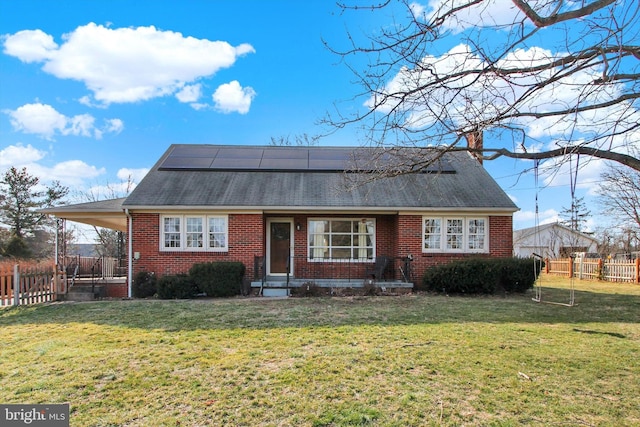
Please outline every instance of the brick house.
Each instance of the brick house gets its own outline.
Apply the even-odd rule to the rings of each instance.
[[[432,149],[388,149],[336,147],[224,146],[216,145],[172,145],[129,196],[123,199],[53,208],[47,211],[61,218],[123,230],[128,233],[129,261],[129,282],[138,271],[151,271],[160,276],[187,272],[196,261],[240,261],[246,266],[246,282],[261,291],[313,282],[321,286],[360,286],[369,279],[399,287],[411,287],[429,266],[469,256],[507,257],[512,255],[512,215],[518,208],[490,176],[475,157],[466,152],[448,152],[418,170],[407,171],[407,159],[427,159],[436,152]],[[379,176],[381,170],[387,171],[387,177]],[[384,265],[375,261],[385,259]]]

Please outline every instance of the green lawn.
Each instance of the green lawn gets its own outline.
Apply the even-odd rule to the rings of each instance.
[[[0,403],[71,403],[71,426],[353,426],[496,425],[626,426],[640,425],[640,285],[576,281],[576,307],[533,303],[530,295],[501,297],[452,297],[428,295],[385,297],[196,300],[192,301],[115,301],[88,303],[60,303],[0,310]],[[545,296],[562,302],[568,300],[567,281],[544,278]]]

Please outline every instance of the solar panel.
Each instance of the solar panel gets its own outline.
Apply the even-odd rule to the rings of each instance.
[[[214,161],[214,157],[168,157],[162,164],[162,169],[209,169]]]
[[[262,148],[244,147],[239,148],[231,147],[227,147],[223,148],[220,148],[216,157],[218,159],[256,159],[261,160],[265,149]]]
[[[271,159],[263,158],[260,164],[260,169],[275,170],[309,170],[309,163],[307,158],[301,159],[297,159],[277,158]]]
[[[219,147],[213,146],[204,146],[184,145],[180,145],[174,147],[170,154],[170,157],[209,157],[214,158],[217,154],[219,150]]]
[[[282,171],[381,171],[387,168],[406,168],[408,164],[425,155],[425,151],[415,150],[394,149],[390,151],[372,148],[322,147],[261,147],[176,145],[166,156],[160,165],[160,170],[247,170]],[[446,158],[439,158],[424,168],[421,172],[430,173],[455,173],[454,168]]]
[[[280,148],[278,149],[264,149],[263,159],[309,159],[309,149],[296,149]]]
[[[210,169],[241,169],[243,170],[260,169],[260,158],[225,158],[217,157],[211,165]]]

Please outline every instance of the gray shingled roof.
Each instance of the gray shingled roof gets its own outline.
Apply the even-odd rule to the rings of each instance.
[[[328,168],[323,170],[289,167],[278,170],[272,168],[244,167],[238,162],[215,168],[201,154],[192,158],[194,166],[189,166],[189,158],[177,158],[175,153],[184,151],[205,152],[226,146],[196,145],[172,145],[124,202],[123,207],[132,209],[139,208],[188,208],[192,207],[273,209],[278,208],[309,209],[376,209],[428,208],[433,209],[492,209],[512,212],[518,209],[511,200],[490,176],[474,157],[465,152],[447,153],[445,158],[447,166],[445,173],[421,173],[381,179],[357,186],[349,185],[351,180],[358,177],[358,173],[346,173]],[[293,147],[264,146],[259,148],[272,155],[284,154]],[[322,156],[326,147],[303,147],[314,156]],[[362,155],[362,148],[351,148]]]

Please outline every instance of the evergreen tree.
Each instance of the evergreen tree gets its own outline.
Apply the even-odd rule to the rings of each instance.
[[[586,223],[591,214],[584,201],[584,197],[580,198],[573,198],[570,208],[563,207],[559,215],[561,219],[561,223],[575,231],[579,232],[585,229]]]
[[[5,249],[6,254],[17,256],[27,256],[30,252],[25,238],[31,236],[37,231],[45,227],[48,221],[46,215],[38,211],[44,208],[50,207],[67,195],[69,190],[56,181],[43,189],[39,189],[39,178],[30,175],[24,167],[20,170],[12,166],[2,177],[0,181],[0,222],[10,228],[12,236]]]

